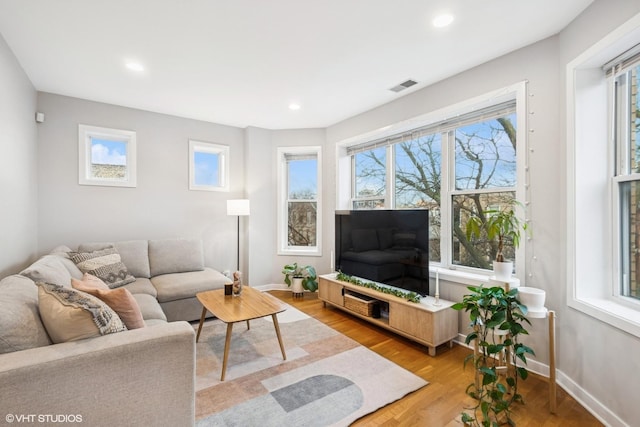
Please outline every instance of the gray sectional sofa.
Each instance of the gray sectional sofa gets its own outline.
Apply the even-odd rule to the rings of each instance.
[[[79,417],[85,425],[100,426],[129,425],[180,426],[194,425],[195,416],[195,343],[193,327],[187,322],[199,319],[202,308],[195,296],[197,292],[223,287],[229,280],[219,272],[204,266],[202,244],[199,240],[137,240],[111,243],[91,243],[78,246],[77,252],[90,252],[111,246],[115,247],[123,263],[135,280],[123,286],[131,292],[140,309],[146,327],[96,337],[53,344],[39,314],[37,282],[45,282],[71,288],[71,278],[81,279],[83,274],[69,257],[70,248],[61,247],[42,257],[19,274],[6,277],[0,281],[0,392],[3,415],[23,415]],[[34,416],[32,425],[43,425],[42,420]]]

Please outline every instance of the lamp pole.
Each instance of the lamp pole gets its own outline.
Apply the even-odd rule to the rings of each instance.
[[[234,199],[232,200],[227,200],[227,215],[237,217],[237,267],[236,271],[239,271],[240,245],[240,216],[246,216],[250,215],[250,201],[247,199]]]
[[[240,237],[240,217],[238,214],[237,219],[237,267],[236,271],[239,271],[239,265],[240,249],[239,245]]]

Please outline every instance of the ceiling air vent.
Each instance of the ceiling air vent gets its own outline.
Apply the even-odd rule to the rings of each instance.
[[[410,87],[417,84],[417,82],[413,80],[409,79],[389,89],[392,91],[397,93]]]

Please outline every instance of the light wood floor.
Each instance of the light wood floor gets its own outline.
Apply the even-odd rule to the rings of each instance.
[[[449,427],[462,425],[459,421],[460,413],[474,401],[465,394],[466,387],[473,381],[473,371],[468,367],[464,369],[464,359],[471,351],[465,347],[455,344],[452,349],[445,345],[438,347],[436,357],[429,356],[427,348],[371,324],[330,306],[325,307],[316,295],[305,294],[304,298],[293,298],[290,291],[270,291],[273,295],[349,337],[388,359],[428,381],[429,385],[355,422],[353,426],[410,426]],[[518,427],[549,426],[575,427],[602,426],[597,420],[562,389],[557,388],[557,414],[549,414],[548,386],[547,379],[531,374],[526,381],[520,382],[519,389],[525,400],[525,405],[515,404],[511,415]]]

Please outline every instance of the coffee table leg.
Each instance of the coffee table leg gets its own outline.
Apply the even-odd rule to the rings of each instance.
[[[279,324],[277,319],[277,315],[273,313],[272,317],[276,333],[281,351],[282,352],[283,360],[286,360],[286,356],[285,351],[280,332]]]
[[[201,331],[206,314],[207,309],[203,307],[198,329],[196,339],[196,343],[198,342]]]
[[[225,341],[223,361],[221,377],[221,381],[224,381],[226,372],[228,356],[230,344],[230,342],[232,334],[233,323],[231,322],[227,324],[227,328]]]

